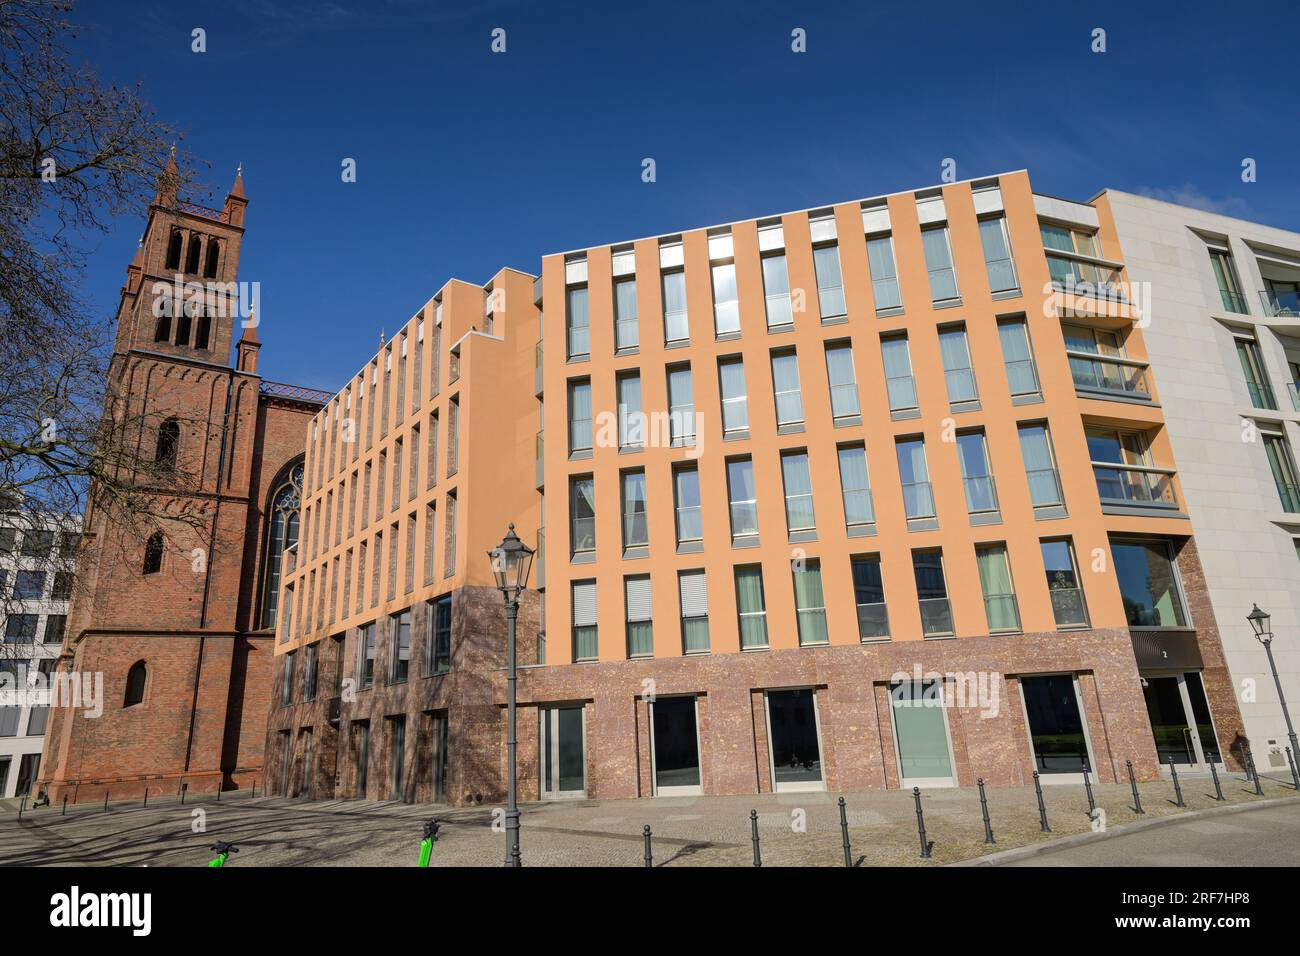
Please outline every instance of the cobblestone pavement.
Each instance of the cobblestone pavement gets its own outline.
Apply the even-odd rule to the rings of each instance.
[[[437,816],[443,827],[431,861],[434,866],[494,866],[503,861],[505,834],[494,827],[500,807],[457,808],[362,801],[311,802],[227,795],[220,803],[209,797],[179,801],[86,806],[27,809],[20,821],[14,808],[0,808],[0,865],[80,866],[201,865],[211,856],[207,846],[220,839],[240,847],[232,866],[414,866],[423,821]],[[844,866],[836,793],[809,793],[540,803],[523,806],[521,846],[525,866],[643,866],[642,828],[652,826],[654,866],[750,866],[753,860],[749,812],[757,809],[763,866]],[[921,800],[932,858],[922,860],[913,796],[907,791],[871,791],[845,794],[854,865],[938,865],[1092,829],[1083,785],[1054,784],[1043,787],[1051,833],[1042,833],[1033,787],[987,790],[996,845],[986,847],[978,793],[970,789],[924,790]],[[1209,777],[1182,777],[1186,810],[1174,807],[1174,789],[1167,780],[1140,785],[1145,816],[1136,815],[1128,785],[1093,786],[1108,828],[1168,814],[1219,806]],[[1276,776],[1263,779],[1264,797],[1257,797],[1239,773],[1222,776],[1226,804],[1296,795],[1289,779]]]

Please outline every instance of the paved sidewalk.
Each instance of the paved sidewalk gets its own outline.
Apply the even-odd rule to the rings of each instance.
[[[455,808],[362,801],[309,802],[227,795],[220,803],[209,798],[159,802],[72,807],[62,817],[59,806],[26,811],[21,822],[13,810],[0,811],[0,865],[84,866],[89,865],[202,865],[211,855],[206,848],[218,839],[240,847],[232,866],[414,865],[423,821],[435,816],[444,823],[433,866],[495,866],[504,858],[504,834],[493,825],[500,808]],[[844,865],[836,794],[810,793],[539,803],[524,806],[521,843],[525,866],[643,866],[642,827],[651,825],[655,866],[750,866],[753,858],[748,811],[758,810],[763,865]],[[922,861],[911,792],[873,791],[845,794],[853,859],[859,865],[936,865],[1092,830],[1083,785],[1043,786],[1051,833],[1041,833],[1033,787],[987,790],[996,845],[985,847],[978,792],[968,789],[925,790],[922,799],[932,858]],[[1173,805],[1174,790],[1167,780],[1140,785],[1145,816],[1134,813],[1128,785],[1093,787],[1109,827],[1182,811]],[[1182,788],[1188,811],[1218,806],[1209,777],[1183,778]],[[1239,773],[1222,776],[1225,803],[1261,801]],[[1289,779],[1264,778],[1265,798],[1296,796]],[[207,832],[192,832],[197,820]]]

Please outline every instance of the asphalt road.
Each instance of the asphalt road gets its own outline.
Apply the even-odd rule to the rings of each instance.
[[[1300,866],[1300,804],[1289,804],[1200,819],[1192,819],[1071,848],[1064,848],[1006,864],[1010,866],[1054,866],[1067,867],[1108,866],[1250,867],[1269,866]]]

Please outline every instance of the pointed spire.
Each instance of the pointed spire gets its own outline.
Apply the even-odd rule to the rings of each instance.
[[[168,160],[158,179],[158,188],[155,200],[156,205],[173,206],[177,200],[180,180],[176,156],[176,144],[170,145]]]
[[[381,351],[385,345],[386,341],[385,335],[385,331],[381,328],[379,339],[379,347]]]
[[[250,306],[248,319],[244,324],[244,328],[241,336],[240,343],[246,343],[256,345],[260,345],[260,339],[257,332],[257,322],[254,308]]]
[[[230,191],[229,196],[242,199],[246,198],[245,195],[242,177],[242,161],[238,165],[235,179]]]

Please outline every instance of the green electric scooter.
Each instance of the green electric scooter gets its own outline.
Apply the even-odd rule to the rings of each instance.
[[[208,867],[221,867],[225,865],[230,855],[239,851],[233,844],[222,842],[218,842],[209,848],[219,855],[207,864]]]
[[[435,818],[425,823],[423,829],[423,837],[420,844],[419,867],[428,867],[430,862],[432,847],[437,840],[437,834],[440,828],[439,822]]]

